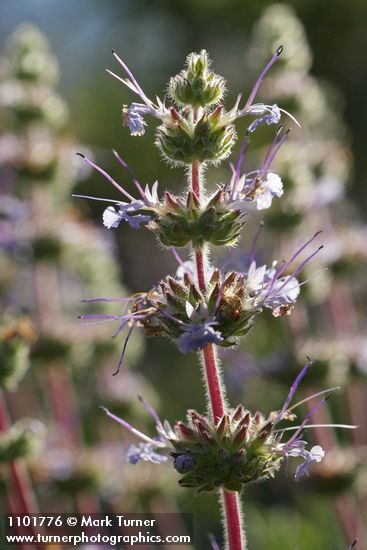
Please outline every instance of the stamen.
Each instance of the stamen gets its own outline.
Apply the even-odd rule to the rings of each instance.
[[[300,434],[304,427],[308,422],[311,416],[328,400],[331,394],[327,394],[321,401],[316,404],[306,416],[296,431],[290,439],[286,444],[287,448],[293,441],[297,439],[298,435]]]
[[[118,327],[112,335],[112,339],[115,339],[123,330],[128,323],[129,321],[127,320],[123,320]]]
[[[134,173],[126,162],[123,160],[115,149],[113,149],[113,153],[116,158],[123,168],[126,170],[130,177],[133,183],[139,192],[145,202],[147,201],[147,198],[141,185],[137,179]]]
[[[135,198],[133,197],[120,186],[110,175],[97,165],[91,161],[81,153],[75,153],[79,156],[82,157],[85,162],[89,165],[91,166],[99,172],[117,189],[131,201],[135,201]]]
[[[292,385],[288,395],[280,412],[275,422],[276,423],[278,423],[283,417],[285,413],[288,409],[288,407],[298,387],[298,386],[306,374],[311,366],[312,363],[310,358],[308,356],[308,361],[304,367],[302,369],[296,378]]]
[[[312,275],[307,279],[298,284],[299,288],[300,287],[308,283],[326,271],[328,271],[328,268],[326,267],[318,271]],[[291,290],[294,288],[296,288],[297,287],[293,287]]]
[[[155,446],[155,447],[160,446],[165,446],[165,445],[147,436],[132,426],[127,422],[121,418],[112,413],[106,408],[102,406],[99,407],[106,413],[106,415],[113,419],[121,425],[126,429],[141,439]]]
[[[291,407],[287,409],[287,412],[290,412],[299,406],[309,401],[310,400],[325,394],[341,389],[340,385],[335,387],[329,388],[316,393],[298,402]]]
[[[154,420],[156,425],[160,427],[162,427],[162,424],[158,415],[152,406],[140,395],[139,394],[138,398],[142,403],[149,413],[150,413]]]
[[[103,302],[125,302],[134,301],[135,298],[133,297],[112,298],[111,298],[98,297],[96,298],[84,299],[80,301],[84,303]]]
[[[122,351],[118,365],[116,370],[113,374],[113,376],[117,375],[119,373],[124,357],[127,347],[128,342],[136,325],[136,322],[133,322],[129,330],[127,335],[123,346]]]
[[[245,112],[252,104],[264,77],[275,62],[277,61],[283,50],[283,46],[280,46],[276,51],[265,67],[256,81],[254,86],[249,96],[243,109]]]
[[[151,109],[152,106],[152,102],[147,97],[132,73],[128,67],[124,62],[113,49],[112,53],[115,58],[120,64],[129,77],[131,81],[131,82],[136,89],[136,92]]]
[[[270,168],[271,164],[273,163],[274,159],[278,152],[281,147],[287,138],[288,135],[290,131],[290,129],[288,129],[283,135],[276,147],[275,147],[273,152],[267,162],[264,166],[261,172],[262,176],[262,177],[267,173]]]
[[[284,262],[281,266],[281,267],[277,269],[274,275],[269,284],[268,292],[267,293],[264,299],[266,299],[269,295],[273,289],[275,283],[280,276],[291,264],[300,254],[316,237],[322,233],[322,231],[318,231],[294,254],[288,262]]]
[[[92,200],[104,202],[119,204],[121,204],[121,201],[111,199],[95,197],[91,196],[75,194],[72,194],[73,197],[79,198]]]
[[[251,265],[254,260],[255,256],[256,248],[259,237],[264,227],[264,221],[260,221],[260,224],[258,229],[254,236],[253,240],[248,259],[249,265]]]
[[[263,172],[263,167],[265,167],[272,151],[277,142],[283,128],[283,125],[280,125],[278,129],[272,142],[269,148],[268,149],[262,164],[259,170],[258,169],[259,174],[262,174]]]
[[[128,79],[124,79],[122,78],[112,71],[108,69],[106,69],[106,72],[118,80],[126,86],[136,94],[140,96],[137,89],[135,87]]]
[[[317,428],[331,428],[352,429],[356,429],[360,427],[357,425],[335,424],[306,424],[308,425],[302,427],[302,429]],[[300,429],[301,425],[300,426],[296,426],[288,427],[282,429],[274,430],[273,433],[277,433]],[[288,445],[289,441],[288,441],[286,445]]]
[[[300,129],[301,127],[301,125],[294,116],[287,111],[282,108],[279,108],[279,110],[291,118],[296,124]]]
[[[246,134],[241,144],[240,149],[235,168],[235,171],[238,179],[240,176],[240,174],[243,163],[248,149],[250,138],[250,133],[246,132]]]
[[[242,165],[246,155],[248,149],[250,138],[250,134],[247,132],[241,144],[239,154],[235,166],[231,163],[229,163],[232,173],[230,185],[231,192],[230,193],[230,198],[233,200],[235,196],[238,189],[238,186],[240,179]]]
[[[120,320],[133,318],[134,319],[138,318],[142,318],[146,317],[141,315],[141,311],[130,313],[127,315],[112,315],[100,314],[82,315],[78,316],[78,318],[83,319],[103,319]]]
[[[304,260],[300,265],[286,280],[283,284],[277,291],[277,292],[281,292],[281,291],[290,281],[292,279],[300,272],[307,263],[323,249],[323,245],[322,245]]]
[[[171,250],[171,251],[175,258],[178,264],[191,276],[193,276],[193,273],[185,263],[180,256],[177,251],[176,248],[172,247]]]
[[[87,323],[81,323],[81,326],[85,327],[85,326],[87,327],[101,324],[110,323],[114,321],[113,319],[103,319],[105,320],[101,320]]]

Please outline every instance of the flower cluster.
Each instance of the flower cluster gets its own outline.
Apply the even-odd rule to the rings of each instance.
[[[134,102],[129,106],[123,106],[123,122],[129,129],[132,136],[142,136],[145,132],[146,123],[144,116],[149,114],[162,122],[157,131],[156,143],[165,159],[176,164],[189,164],[195,161],[216,163],[229,155],[236,140],[236,133],[233,124],[237,119],[246,116],[256,116],[255,120],[249,125],[248,132],[252,133],[262,124],[270,125],[279,123],[282,112],[291,115],[276,105],[254,104],[254,100],[263,78],[282,53],[283,48],[279,47],[260,75],[245,104],[241,107],[241,94],[230,111],[226,111],[222,102],[225,89],[225,80],[211,71],[207,53],[204,49],[199,54],[193,53],[188,56],[185,70],[171,79],[168,88],[168,95],[176,105],[167,107],[157,96],[156,103],[149,99],[124,61],[113,50],[113,55],[126,74],[125,79],[109,70],[107,71],[137,95],[143,103]]]
[[[218,246],[225,245],[230,246],[236,243],[245,222],[245,216],[253,202],[258,210],[270,208],[273,197],[280,197],[283,193],[283,185],[280,177],[269,170],[272,162],[287,136],[287,132],[277,141],[281,133],[280,128],[259,169],[241,174],[241,168],[246,154],[244,144],[248,143],[248,133],[245,139],[235,166],[231,165],[232,169],[232,176],[227,184],[220,184],[215,192],[202,204],[194,192],[188,191],[186,196],[176,196],[166,190],[161,200],[158,194],[158,182],[155,182],[150,190],[148,184],[144,188],[126,163],[115,150],[114,154],[122,167],[128,172],[140,196],[137,200],[131,195],[104,170],[82,154],[78,153],[86,163],[104,176],[130,202],[80,195],[75,195],[84,198],[112,203],[103,211],[103,222],[106,228],[117,228],[123,220],[134,229],[138,229],[143,225],[156,234],[160,243],[168,247],[182,247],[190,243],[195,247],[210,243]]]
[[[320,233],[316,233],[289,260],[278,267],[275,261],[269,269],[266,265],[257,267],[255,261],[251,261],[249,269],[245,272],[213,270],[205,294],[200,291],[193,278],[191,265],[182,261],[176,253],[181,263],[176,277],[168,276],[162,280],[150,292],[140,292],[128,298],[99,298],[86,301],[121,301],[125,304],[122,313],[117,315],[88,314],[80,317],[84,319],[118,322],[117,335],[126,327],[129,327],[118,369],[119,370],[128,341],[135,327],[143,327],[147,336],[167,336],[174,340],[181,353],[202,349],[210,343],[226,347],[235,345],[240,337],[246,334],[252,326],[256,316],[265,308],[270,309],[275,317],[290,315],[300,292],[300,284],[296,278],[304,266],[321,250],[320,246],[305,258],[295,269],[286,275],[285,274],[298,257],[315,239]]]
[[[124,420],[105,409],[105,413],[143,441],[138,446],[131,445],[126,456],[129,463],[136,464],[141,460],[158,464],[166,461],[171,457],[175,470],[182,476],[178,483],[183,487],[195,488],[199,491],[212,491],[219,487],[224,487],[230,491],[240,491],[248,484],[274,477],[283,462],[291,458],[298,458],[304,460],[296,467],[295,480],[299,481],[303,476],[308,475],[312,462],[320,462],[326,454],[321,446],[317,445],[308,450],[306,441],[302,440],[302,432],[307,426],[311,417],[330,395],[331,390],[326,390],[316,395],[309,396],[307,400],[313,399],[319,395],[325,395],[311,410],[297,427],[279,428],[279,423],[285,420],[292,421],[297,417],[291,412],[297,405],[289,406],[299,384],[312,364],[308,362],[298,375],[281,410],[273,412],[266,416],[259,412],[253,414],[242,405],[230,410],[215,422],[193,410],[188,411],[186,422],[178,421],[173,428],[167,421],[162,423],[154,409],[140,396],[140,399],[151,415],[155,423],[157,434],[154,438],[147,436],[134,428]],[[284,437],[289,429],[294,430],[293,435],[285,442]]]

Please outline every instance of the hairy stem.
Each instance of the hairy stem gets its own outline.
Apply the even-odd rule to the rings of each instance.
[[[241,506],[238,493],[223,490],[223,506],[225,515],[227,546],[229,550],[246,550],[247,546],[243,528],[241,524]]]
[[[222,387],[214,344],[208,344],[203,351],[203,361],[212,414],[215,423],[223,416],[225,409],[224,393]],[[236,493],[223,490],[223,504],[225,520],[227,546],[228,550],[245,550],[246,546],[241,526],[241,516],[239,499]],[[196,248],[195,254],[197,278],[200,291],[205,295],[206,291],[205,254],[203,248]],[[191,179],[192,190],[200,202],[202,193],[200,177],[200,166],[198,161],[192,162]]]

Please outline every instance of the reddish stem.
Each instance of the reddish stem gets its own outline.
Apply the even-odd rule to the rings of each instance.
[[[215,423],[224,415],[224,402],[215,353],[215,349],[213,344],[209,344],[203,349],[204,364],[213,418]],[[239,503],[236,493],[223,490],[223,501],[225,513],[228,545],[228,550],[243,550]],[[200,291],[205,295],[206,291],[206,286],[204,260],[203,251],[201,248],[196,248],[195,253],[198,283]],[[195,160],[192,165],[192,190],[200,201],[200,182],[199,163]]]
[[[9,495],[9,503],[11,503],[11,512],[19,513],[28,515],[36,513],[37,509],[33,492],[27,473],[20,461],[11,461],[9,464],[9,472],[13,490]],[[2,393],[0,390],[0,432],[7,432],[10,427],[5,401]],[[31,534],[36,537],[37,533],[31,524],[30,528]],[[35,543],[34,547],[41,550],[43,547]]]
[[[197,273],[199,288],[202,294],[205,294],[206,290],[205,274],[203,253],[202,249],[199,248],[195,250],[196,265],[197,267]]]
[[[223,496],[227,530],[227,541],[229,550],[242,550],[242,535],[238,499],[238,495],[234,492],[228,492],[223,489]]]
[[[199,172],[200,168],[199,163],[198,161],[193,161],[192,166],[192,189],[193,193],[197,196],[198,200],[200,200],[200,177]]]
[[[224,406],[222,392],[219,378],[217,370],[216,360],[214,346],[213,344],[209,344],[203,349],[204,363],[210,398],[213,417],[215,423],[223,417],[224,413]]]

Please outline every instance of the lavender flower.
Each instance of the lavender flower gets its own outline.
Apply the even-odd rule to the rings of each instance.
[[[248,300],[248,306],[253,308],[266,307],[272,310],[274,316],[288,315],[292,309],[300,292],[299,282],[294,277],[277,279],[277,271],[274,266],[268,270],[265,265],[256,268],[256,262],[251,263],[247,276]]]
[[[141,113],[149,112],[149,109],[144,105],[136,103],[132,103],[129,107],[125,105],[122,110],[123,116],[123,124],[129,127],[132,136],[142,136],[145,132],[145,128],[144,128],[147,124],[144,120]]]
[[[144,205],[142,201],[139,200],[134,202],[128,203],[120,202],[115,205],[117,206],[110,206],[106,208],[103,214],[103,223],[106,228],[117,228],[122,220],[126,221],[134,229],[139,229],[141,224],[147,223],[153,218],[149,215],[136,213],[141,210]]]
[[[277,124],[279,123],[281,116],[281,112],[279,108],[276,104],[272,105],[266,105],[261,103],[259,104],[255,104],[247,109],[247,114],[254,115],[260,117],[253,121],[248,128],[248,132],[251,133],[255,131],[257,127],[265,123],[268,125]]]
[[[300,254],[321,232],[317,232],[313,237],[300,247],[288,262],[284,262],[278,269],[275,261],[270,269],[265,266],[257,267],[255,261],[252,262],[247,273],[247,285],[248,307],[252,307],[257,308],[266,307],[271,309],[275,317],[289,315],[293,307],[300,292],[300,284],[296,277],[306,264],[318,254],[323,247],[319,247],[304,260],[301,263],[289,276],[282,277],[283,274]]]
[[[278,429],[273,432],[280,435],[280,440],[284,433],[290,429],[295,431],[291,438],[284,444],[279,440],[275,443],[274,452],[278,452],[285,458],[303,458],[304,462],[297,467],[295,474],[295,480],[299,481],[302,476],[309,475],[309,469],[313,461],[317,463],[322,461],[325,456],[325,452],[320,445],[313,446],[309,452],[306,448],[307,443],[301,438],[302,431],[306,427],[310,428],[315,427],[309,424],[309,420],[313,415],[327,400],[330,396],[331,392],[340,388],[331,388],[322,391],[310,396],[289,408],[292,399],[300,383],[311,367],[311,360],[309,359],[307,363],[303,368],[296,378],[293,384],[282,408],[273,421],[273,425],[275,426],[284,419],[290,418],[290,412],[301,404],[320,396],[324,396],[311,410],[302,421],[300,425],[293,428]],[[330,424],[328,425],[318,425],[318,427],[336,427],[353,429],[357,426]]]
[[[231,165],[232,171],[232,176],[230,182],[225,188],[225,194],[224,203],[227,207],[246,211],[249,204],[255,202],[258,210],[266,209],[270,207],[274,197],[279,197],[283,195],[283,185],[280,177],[273,172],[269,171],[274,159],[287,137],[289,130],[282,135],[282,127],[280,127],[276,133],[272,143],[269,148],[259,169],[245,173],[241,175],[241,170],[249,145],[249,133],[247,133],[242,143],[237,161],[235,166]]]
[[[156,98],[157,102],[156,104],[148,98],[130,70],[124,62],[113,49],[112,51],[113,55],[124,71],[127,75],[127,78],[122,78],[111,71],[107,70],[108,73],[121,82],[136,94],[144,103],[139,103],[133,102],[129,107],[124,105],[122,113],[124,125],[128,126],[132,136],[144,136],[146,123],[142,115],[147,114],[159,119],[163,121],[169,117],[169,112],[159,98]]]
[[[129,463],[135,465],[141,460],[155,464],[159,464],[168,460],[168,457],[160,454],[155,451],[153,445],[149,443],[140,443],[139,446],[133,445],[130,446],[127,453],[127,459]]]
[[[219,344],[223,341],[223,337],[219,331],[214,330],[213,326],[214,322],[212,320],[198,324],[188,325],[177,340],[177,346],[180,351],[185,354],[191,351],[196,351],[204,348],[209,344]]]
[[[141,460],[146,462],[150,462],[156,464],[160,464],[168,460],[168,455],[173,449],[171,441],[177,438],[167,421],[163,425],[155,410],[142,397],[138,397],[152,417],[156,425],[157,435],[155,438],[151,438],[133,427],[124,420],[112,413],[104,407],[101,407],[107,415],[117,422],[130,432],[142,440],[139,446],[133,445],[130,446],[127,453],[127,461],[131,464],[135,465]]]
[[[158,193],[158,182],[155,182],[150,190],[148,185],[145,186],[145,191],[125,161],[120,157],[116,151],[113,152],[118,161],[129,174],[142,199],[137,200],[114,180],[106,171],[80,153],[77,154],[82,157],[85,162],[100,173],[123,195],[131,201],[126,202],[84,195],[72,195],[76,197],[104,202],[114,203],[114,206],[108,206],[103,213],[103,225],[108,228],[117,228],[122,220],[127,222],[134,229],[139,229],[141,225],[149,223],[153,218],[154,214],[160,213],[165,211],[159,200]]]
[[[299,122],[288,112],[274,104],[275,105],[266,105],[262,103],[255,104],[253,103],[263,79],[272,66],[279,58],[283,50],[283,46],[280,46],[261,72],[243,108],[238,108],[241,100],[241,95],[239,95],[234,106],[223,118],[223,123],[230,123],[237,119],[250,114],[251,115],[260,116],[248,127],[248,132],[252,133],[262,124],[266,123],[267,125],[276,124],[280,121],[281,115],[282,112],[288,116],[299,126],[300,126]]]
[[[258,192],[255,199],[257,206],[257,210],[261,210],[269,208],[271,206],[273,197],[281,197],[283,194],[283,185],[280,177],[276,173],[269,172],[266,177],[266,179],[262,183],[261,193]]]
[[[190,276],[191,278],[193,277],[195,272],[195,268],[194,264],[191,260],[185,261],[183,261],[181,257],[178,253],[175,248],[171,248],[172,252],[176,260],[179,265],[176,271],[175,277],[179,282],[183,282],[184,280],[185,274]]]
[[[182,260],[175,250],[174,253],[182,271],[182,277],[176,278],[168,276],[149,292],[138,293],[128,298],[97,298],[84,300],[88,302],[107,301],[120,301],[125,304],[122,313],[117,315],[108,315],[94,314],[81,316],[81,318],[97,322],[118,322],[118,327],[114,335],[115,337],[128,327],[116,373],[120,370],[129,340],[136,327],[143,327],[148,336],[167,336],[173,339],[181,353],[203,349],[209,344],[224,346],[232,346],[237,344],[237,338],[247,333],[253,324],[254,318],[264,307],[271,309],[274,317],[290,315],[300,292],[300,287],[308,281],[298,282],[296,277],[303,268],[323,247],[319,247],[304,260],[287,277],[283,275],[305,248],[310,245],[320,233],[316,233],[289,260],[278,267],[275,261],[270,269],[265,265],[258,267],[253,259],[247,272],[236,272],[222,273],[217,269],[213,270],[210,281],[208,297],[203,296],[193,281],[191,271],[192,265]],[[111,212],[111,221],[118,223],[120,219],[119,213]],[[257,236],[250,256],[253,257]]]
[[[285,457],[300,457],[304,458],[304,462],[297,467],[295,474],[295,480],[299,481],[301,477],[305,475],[309,475],[309,469],[312,462],[320,463],[325,456],[325,452],[320,445],[313,446],[310,451],[307,451],[305,447],[307,444],[305,441],[298,439],[288,446],[286,446]]]

